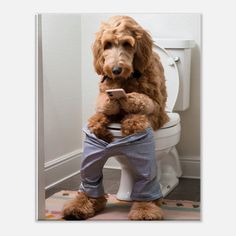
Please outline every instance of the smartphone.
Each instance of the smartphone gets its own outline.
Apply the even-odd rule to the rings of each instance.
[[[125,93],[124,89],[120,88],[118,89],[112,89],[106,90],[107,95],[112,99],[126,98],[124,97],[126,97],[126,93]]]

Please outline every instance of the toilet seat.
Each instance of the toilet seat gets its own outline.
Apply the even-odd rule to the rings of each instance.
[[[171,128],[178,125],[180,122],[180,117],[178,113],[167,113],[167,114],[169,117],[169,121],[162,127],[157,131],[154,132],[154,134],[156,137],[163,136],[164,133],[166,137],[167,135],[168,137],[169,131],[167,134],[167,129],[169,129],[171,133]],[[110,123],[107,127],[111,132],[114,136],[116,138],[122,137],[121,130],[121,124],[119,123]],[[156,133],[158,134],[155,134]]]
[[[169,128],[176,125],[180,122],[180,117],[178,113],[167,113],[168,117],[169,117],[169,121],[162,127],[159,129],[164,129]]]
[[[162,127],[159,129],[163,129],[171,127],[177,125],[180,121],[180,117],[178,113],[167,113],[168,117],[169,117],[169,121]],[[121,124],[119,123],[110,123],[107,127],[112,130],[120,130],[121,128]]]

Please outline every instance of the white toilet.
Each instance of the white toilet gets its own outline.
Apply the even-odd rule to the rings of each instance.
[[[174,113],[173,111],[184,111],[189,107],[190,87],[190,76],[191,54],[191,48],[195,47],[195,42],[192,40],[169,39],[155,40],[154,38],[154,49],[159,55],[164,68],[168,97],[166,110],[170,119],[162,128],[154,132],[154,136],[156,141],[156,157],[158,169],[158,178],[162,191],[164,197],[176,187],[179,182],[179,178],[182,174],[178,153],[175,146],[177,145],[180,139],[181,126],[180,123],[180,117],[178,113]],[[121,175],[120,186],[116,197],[120,200],[131,201],[130,196],[133,185],[133,176],[129,166],[125,159],[118,156],[113,157],[117,160],[121,168]],[[115,138],[121,137],[120,124],[114,123],[108,127],[113,134]]]

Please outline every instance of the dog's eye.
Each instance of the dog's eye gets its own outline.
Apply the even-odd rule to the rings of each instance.
[[[123,43],[123,47],[128,48],[132,47],[130,43],[126,41],[126,42]]]
[[[104,46],[104,50],[109,49],[112,47],[112,43],[110,42],[106,42]]]

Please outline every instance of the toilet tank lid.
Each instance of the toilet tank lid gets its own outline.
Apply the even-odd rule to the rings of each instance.
[[[186,48],[191,48],[195,47],[195,41],[190,39],[171,39],[157,38],[153,38],[154,42],[155,42],[159,45],[167,49],[175,49],[179,48],[183,49]]]

